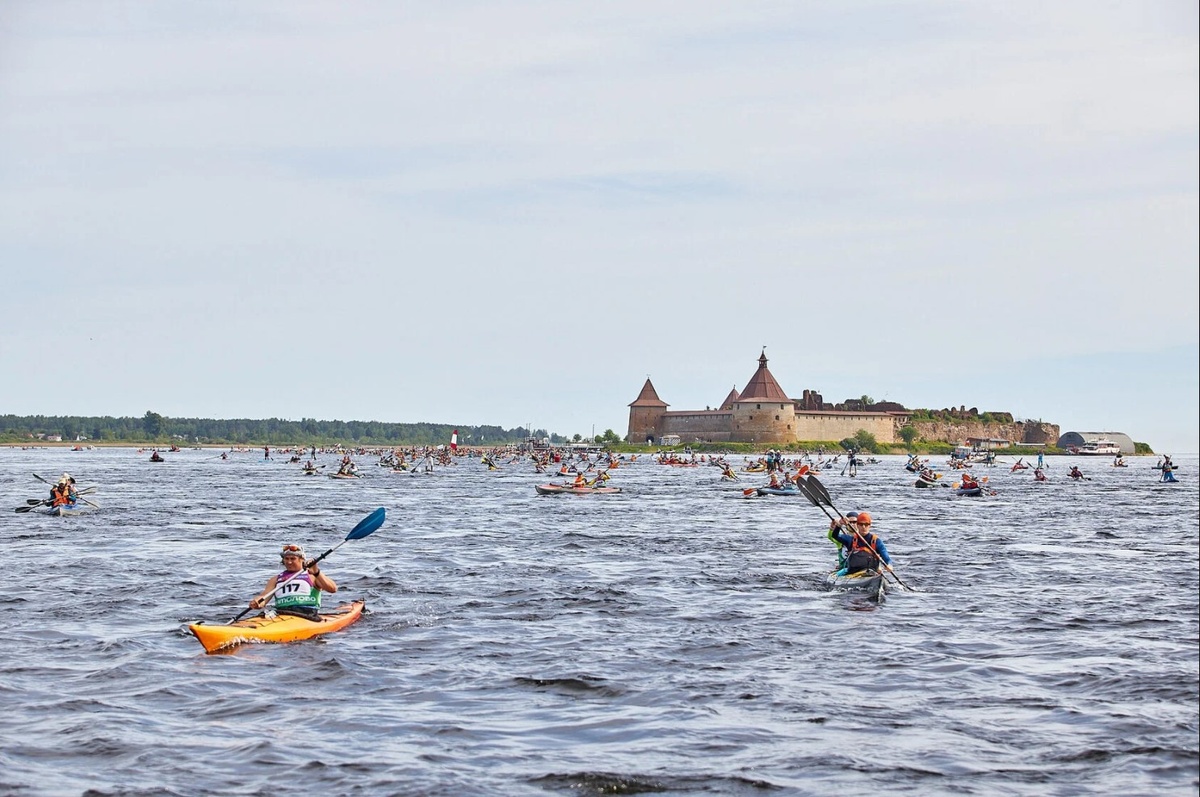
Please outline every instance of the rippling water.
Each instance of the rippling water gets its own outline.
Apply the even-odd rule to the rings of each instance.
[[[392,473],[359,457],[366,478],[354,482],[302,476],[297,467],[250,454],[179,451],[158,465],[133,450],[0,449],[5,587],[0,645],[0,795],[270,794],[293,788],[325,795],[884,794],[1197,794],[1200,687],[1200,506],[1197,457],[1180,458],[1181,484],[1160,485],[1151,458],[1133,458],[1124,470],[1101,460],[1051,458],[1048,484],[1001,467],[984,469],[997,496],[959,499],[948,489],[916,490],[900,456],[862,467],[854,480],[833,470],[820,476],[840,510],[870,509],[911,592],[892,591],[882,607],[820,586],[834,558],[824,514],[801,498],[742,498],[741,487],[720,482],[718,469],[660,467],[645,459],[611,472],[621,496],[537,497],[533,485],[548,480],[523,462],[489,473],[475,458],[417,477]],[[193,620],[225,621],[275,573],[279,544],[302,540],[311,552],[330,548],[377,505],[388,509],[383,529],[342,546],[323,566],[347,598],[365,596],[371,614],[344,632],[295,644],[243,646],[230,655],[206,655],[182,626]],[[64,470],[98,491],[99,511],[65,519],[11,509],[48,493],[32,474],[55,477]],[[1071,483],[1067,464],[1079,463],[1091,481]]]

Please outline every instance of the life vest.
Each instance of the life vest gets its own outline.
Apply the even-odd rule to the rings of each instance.
[[[873,554],[878,538],[874,533],[867,531],[861,531],[853,535],[850,547],[850,552],[861,551],[865,551]]]
[[[274,598],[275,606],[279,608],[297,608],[320,609],[320,591],[313,583],[313,578],[305,569],[297,572],[285,571],[277,576],[277,585],[281,585]]]

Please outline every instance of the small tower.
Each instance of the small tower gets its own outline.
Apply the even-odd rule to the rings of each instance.
[[[629,425],[626,440],[631,443],[640,443],[648,441],[652,444],[654,438],[660,436],[662,418],[669,405],[660,399],[648,377],[639,395],[630,405]]]

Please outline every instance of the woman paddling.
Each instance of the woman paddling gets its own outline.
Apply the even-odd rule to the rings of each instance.
[[[321,592],[337,593],[338,588],[335,582],[321,571],[317,562],[306,567],[303,547],[290,543],[283,546],[280,556],[284,571],[270,578],[262,592],[249,601],[250,608],[262,609],[273,594],[276,613],[296,615],[314,620],[318,619]]]

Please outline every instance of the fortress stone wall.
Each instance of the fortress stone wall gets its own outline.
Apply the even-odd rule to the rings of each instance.
[[[860,430],[867,430],[879,443],[892,443],[900,440],[897,431],[903,424],[902,419],[889,414],[875,413],[808,412],[797,414],[798,427],[796,439],[811,441],[838,441],[853,436]]]
[[[897,421],[907,421],[908,413],[900,406],[843,408],[824,405],[819,394],[806,390],[800,402],[789,398],[768,370],[765,350],[760,356],[758,369],[740,393],[735,388],[715,410],[670,411],[668,404],[660,399],[651,382],[647,379],[637,399],[631,403],[627,440],[635,442],[661,438],[664,434],[675,434],[685,441],[728,442],[747,442],[767,444],[785,444],[801,441],[835,441],[854,436],[860,430],[868,430],[879,442],[890,443],[896,441]]]
[[[786,444],[801,441],[841,441],[865,430],[881,443],[896,443],[903,439],[898,432],[911,421],[912,413],[899,404],[887,402],[867,404],[852,398],[840,404],[827,404],[817,392],[806,389],[799,400],[789,398],[768,370],[765,348],[758,360],[758,369],[740,393],[735,389],[714,409],[674,411],[660,398],[648,377],[636,401],[631,402],[627,440],[638,443],[668,434],[678,435],[685,442],[748,442],[766,444]],[[1016,422],[1008,412],[990,412],[981,416],[976,408],[939,409],[936,419],[912,422],[919,440],[961,443],[970,438],[1001,439],[1015,443],[1055,445],[1059,438],[1059,426],[1038,421]],[[984,423],[979,417],[987,417],[992,422]]]
[[[694,412],[674,412],[664,413],[659,426],[661,430],[653,437],[658,438],[665,434],[678,434],[681,439],[689,442],[697,439],[712,442],[731,442],[731,412],[711,411],[696,411]]]

